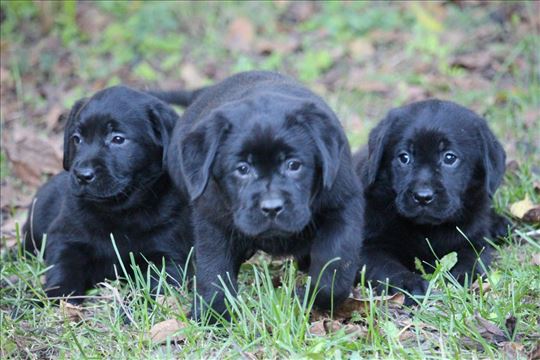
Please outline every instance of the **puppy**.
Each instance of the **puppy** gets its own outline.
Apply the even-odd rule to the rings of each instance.
[[[64,135],[64,171],[54,177],[38,191],[24,228],[26,250],[32,252],[40,248],[42,236],[46,233],[45,261],[51,268],[46,274],[46,292],[49,297],[82,296],[86,290],[104,279],[116,277],[115,267],[122,274],[117,255],[111,241],[110,234],[114,235],[119,256],[129,270],[131,253],[144,271],[150,261],[160,268],[164,263],[171,282],[176,283],[181,280],[181,271],[185,266],[192,243],[188,201],[172,184],[164,166],[169,136],[178,116],[169,106],[153,96],[122,86],[117,86],[100,91],[91,98],[79,100],[73,107],[68,117]],[[73,303],[81,302],[81,298],[68,298]],[[158,284],[154,278],[152,288]]]
[[[258,249],[274,255],[294,255],[315,282],[320,278],[315,304],[322,308],[336,306],[349,295],[358,267],[358,255],[361,243],[363,202],[360,185],[354,172],[350,150],[343,130],[336,116],[323,100],[291,79],[275,73],[254,71],[235,75],[199,94],[187,109],[174,129],[168,157],[168,166],[172,177],[179,188],[188,191],[192,201],[198,295],[219,314],[225,313],[224,285],[235,293],[239,266]],[[200,319],[201,308],[196,306],[193,316]]]
[[[469,279],[485,270],[478,262],[479,258],[486,267],[490,262],[490,249],[484,237],[494,234],[494,229],[502,218],[494,213],[490,206],[492,197],[502,180],[505,168],[505,152],[489,128],[485,120],[468,109],[448,101],[426,100],[391,110],[370,134],[368,148],[355,153],[356,169],[363,182],[366,201],[365,216],[365,239],[361,254],[361,262],[366,268],[366,279],[383,283],[388,279],[390,285],[404,290],[413,295],[425,294],[427,283],[415,270],[415,257],[433,266],[435,260],[451,252],[457,252],[458,261],[451,272],[458,279],[463,282],[467,274]],[[424,266],[428,272],[431,266]]]

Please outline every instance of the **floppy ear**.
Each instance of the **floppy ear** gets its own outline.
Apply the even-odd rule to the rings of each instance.
[[[171,134],[176,123],[180,116],[169,106],[161,102],[157,102],[153,103],[148,111],[148,115],[151,122],[154,134],[154,140],[162,149],[162,164],[165,169],[167,162],[168,145],[169,146]]]
[[[501,183],[504,175],[506,163],[506,154],[502,146],[495,136],[489,128],[485,120],[480,118],[479,130],[482,141],[483,156],[482,163],[484,169],[486,190],[491,198]]]
[[[73,142],[71,141],[71,137],[75,129],[76,120],[82,107],[86,104],[88,100],[86,97],[77,101],[73,106],[69,113],[67,121],[65,126],[64,133],[64,145],[63,164],[63,168],[67,171],[69,171],[74,155],[75,150]]]
[[[304,104],[302,108],[294,113],[291,120],[297,122],[308,131],[316,146],[321,158],[323,175],[323,185],[325,189],[330,189],[333,185],[336,179],[340,165],[340,156],[343,149],[347,142],[339,121],[335,115],[330,110],[322,109],[314,103]]]
[[[188,192],[192,201],[202,195],[208,183],[213,163],[219,146],[223,140],[225,133],[230,129],[230,123],[220,111],[212,113],[185,136],[182,142],[180,151],[181,155],[180,161]]]
[[[372,185],[375,181],[379,172],[383,158],[384,151],[388,144],[390,131],[393,125],[398,119],[398,109],[393,109],[386,116],[369,134],[368,147],[368,158],[366,172],[364,175],[364,181],[367,186]]]

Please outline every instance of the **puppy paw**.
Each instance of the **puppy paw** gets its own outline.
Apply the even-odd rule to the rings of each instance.
[[[506,237],[508,234],[509,228],[511,229],[513,225],[511,221],[507,218],[503,216],[497,214],[493,212],[491,218],[490,237],[494,240]]]
[[[413,299],[416,297],[425,295],[428,288],[429,282],[423,279],[420,275],[410,272],[404,272],[391,276],[389,279],[389,285],[388,290],[389,294],[393,294],[402,291],[406,292],[406,296],[405,305],[410,306],[418,303]]]

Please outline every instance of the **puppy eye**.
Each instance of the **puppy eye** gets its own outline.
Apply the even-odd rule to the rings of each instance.
[[[455,164],[458,159],[458,158],[455,154],[451,152],[448,152],[444,154],[443,159],[443,164],[449,166],[451,166]]]
[[[403,152],[398,155],[398,160],[403,164],[409,164],[411,160],[409,153]]]
[[[250,166],[246,163],[241,163],[237,166],[236,170],[237,174],[242,177],[243,177],[247,176],[250,172]]]
[[[125,138],[121,136],[120,136],[117,135],[112,138],[111,142],[115,144],[123,144],[125,142]]]
[[[298,160],[289,160],[287,163],[287,170],[291,172],[295,172],[299,171],[302,166],[302,163]]]
[[[77,145],[81,143],[81,137],[79,135],[75,134],[73,135],[72,136],[72,140],[75,145]]]

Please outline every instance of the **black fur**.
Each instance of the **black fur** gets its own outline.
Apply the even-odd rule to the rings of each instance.
[[[477,252],[485,267],[490,263],[490,248],[484,238],[494,234],[501,235],[496,228],[504,219],[491,210],[491,199],[502,180],[505,168],[505,153],[502,147],[488,127],[486,121],[468,109],[447,101],[427,100],[391,110],[370,134],[368,149],[364,149],[355,154],[356,170],[364,182],[366,202],[365,216],[366,222],[365,239],[361,255],[361,264],[366,265],[367,280],[383,282],[388,278],[390,285],[406,290],[414,295],[425,293],[427,284],[415,269],[415,257],[433,266],[436,259],[454,251],[458,253],[458,262],[452,270],[452,274],[461,281],[485,270],[478,263]],[[467,236],[470,242],[458,232],[457,227]],[[423,265],[426,270],[430,271],[430,265]],[[426,239],[430,242],[434,255]]]
[[[151,261],[161,268],[164,260],[172,283],[178,283],[192,244],[190,217],[187,199],[176,190],[165,169],[166,151],[170,135],[178,116],[170,107],[153,96],[121,86],[101,90],[91,98],[78,101],[69,114],[65,130],[64,145],[64,171],[54,177],[38,191],[24,228],[26,250],[32,252],[40,249],[42,236],[46,234],[45,262],[53,267],[46,273],[46,292],[49,297],[80,296],[89,288],[106,278],[116,278],[115,266],[119,274],[123,274],[110,238],[112,232],[125,268],[130,269],[129,253],[133,253],[137,262],[144,270]],[[80,302],[81,298],[69,298],[73,302]]]
[[[180,189],[187,189],[192,199],[194,224],[197,279],[197,291],[204,301],[220,314],[225,312],[224,295],[219,277],[223,279],[227,287],[234,293],[236,288],[236,278],[240,265],[259,249],[275,255],[293,254],[316,282],[325,264],[336,258],[322,274],[316,304],[322,308],[330,308],[332,301],[335,307],[349,295],[357,268],[358,253],[361,245],[363,201],[358,180],[354,173],[350,151],[345,135],[337,118],[324,101],[291,79],[272,72],[248,72],[235,75],[216,85],[205,90],[186,111],[175,128],[169,152],[169,171]],[[200,307],[193,312],[196,318],[200,317]]]

